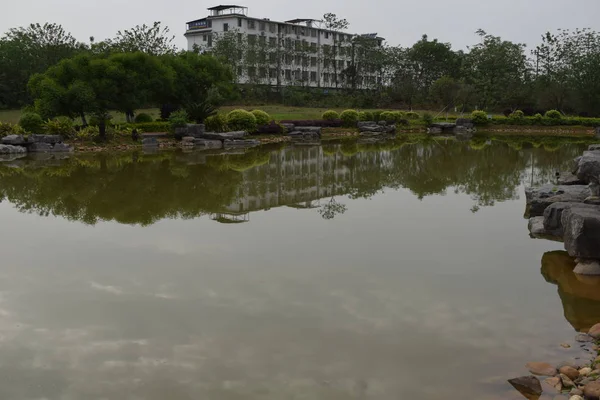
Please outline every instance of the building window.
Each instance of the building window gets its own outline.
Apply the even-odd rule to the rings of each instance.
[[[259,30],[261,31],[265,31],[266,27],[265,22],[261,21],[259,23]]]
[[[285,77],[287,80],[291,80],[291,71],[290,69],[286,69],[285,72]]]
[[[208,28],[212,28],[212,21],[210,20],[208,20],[208,24],[207,22]]]
[[[315,29],[311,29],[310,31],[311,37],[317,37],[317,30]]]
[[[276,33],[277,27],[277,25],[273,23],[270,23],[269,26],[269,31],[272,33]]]
[[[270,68],[269,71],[269,78],[273,78],[271,79],[277,78],[277,70],[274,68]]]
[[[247,23],[248,25],[248,29],[253,29],[257,28],[255,26],[255,21],[253,20],[248,20]]]
[[[324,83],[328,83],[329,81],[329,73],[324,73],[323,76],[323,81]]]
[[[266,37],[264,36],[260,36],[259,39],[259,44],[265,46],[266,44]]]
[[[207,36],[205,33],[203,36],[203,41],[206,42],[207,40]]]
[[[344,67],[344,60],[338,60],[338,69],[343,69]]]
[[[258,36],[251,34],[250,33],[247,37],[248,43],[250,46],[254,46],[256,43],[256,37]]]
[[[226,32],[229,30],[229,25],[228,23],[224,23],[223,26],[223,31]]]
[[[208,42],[207,46],[210,47],[212,47],[212,35],[208,35]]]
[[[318,52],[317,51],[317,43],[310,43],[310,51],[314,53]]]
[[[263,67],[262,66],[259,70],[259,77],[262,78],[266,78],[267,76],[267,69]]]
[[[308,81],[309,77],[309,71],[302,71],[302,81]]]
[[[251,77],[255,77],[256,75],[256,67],[248,67],[248,76]]]
[[[316,82],[317,80],[317,73],[315,71],[311,71],[310,74],[310,81],[312,82]]]
[[[239,66],[237,68],[237,74],[238,76],[242,76],[243,73],[242,68],[243,67]]]
[[[241,18],[237,18],[237,25],[238,27],[242,27],[242,20]]]
[[[273,37],[270,37],[269,40],[269,45],[272,47],[276,47],[277,42],[277,38]]]
[[[274,52],[270,53],[269,54],[269,63],[271,64],[275,64],[276,62],[276,53],[272,53]]]
[[[329,32],[326,31],[324,32],[325,38],[326,39],[330,38],[329,37]]]
[[[317,65],[317,58],[315,57],[311,57],[311,65],[312,67],[316,67]]]
[[[242,33],[238,33],[237,36],[238,43],[241,43],[242,41],[242,37],[243,39]]]

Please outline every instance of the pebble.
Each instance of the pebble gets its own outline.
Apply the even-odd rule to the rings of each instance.
[[[566,375],[561,373],[560,376],[563,386],[567,389],[574,388],[575,386],[574,382]]]
[[[530,362],[526,364],[526,368],[534,375],[549,376],[554,376],[558,373],[555,367],[547,363],[543,362]]]
[[[584,400],[584,398],[578,395],[575,395],[569,398],[571,399],[568,400]]]
[[[600,382],[591,382],[587,384],[586,384],[583,389],[584,395],[585,398],[589,400],[598,400],[600,397]]]
[[[575,339],[578,342],[590,342],[594,341],[594,338],[587,334],[581,333],[577,335]]]
[[[569,378],[569,379],[574,380],[578,378],[580,374],[578,370],[570,366],[564,366],[559,369],[559,373],[563,374]]]
[[[600,323],[593,326],[590,329],[588,333],[588,335],[596,339],[600,338]]]
[[[569,394],[571,396],[583,396],[583,392],[582,390],[578,388],[575,388],[571,390]]]
[[[567,343],[561,343],[561,345],[560,346],[566,349],[571,347],[571,345]]]
[[[592,369],[588,367],[584,367],[579,370],[579,374],[582,376],[589,376],[592,371]]]
[[[560,378],[558,377],[551,377],[546,379],[545,378],[545,383],[557,390],[559,393],[562,389],[562,383]]]

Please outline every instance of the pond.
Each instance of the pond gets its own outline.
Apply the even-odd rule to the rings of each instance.
[[[555,171],[566,169],[587,144],[483,139],[467,142],[436,140],[364,144],[348,141],[317,146],[266,147],[229,153],[173,152],[26,158],[0,161],[0,257],[0,398],[7,399],[447,399],[451,398],[520,399],[505,380],[528,373],[523,365],[530,361],[554,362],[586,356],[577,345],[565,350],[559,345],[600,320],[600,282],[577,280],[560,243],[529,239],[525,214],[524,185],[553,182]]]

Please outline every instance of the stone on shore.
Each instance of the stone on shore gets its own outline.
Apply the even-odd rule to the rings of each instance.
[[[579,275],[596,276],[600,276],[600,262],[597,260],[581,260],[576,266],[573,271],[574,273]]]
[[[29,136],[28,140],[29,142],[38,143],[46,143],[51,144],[62,143],[62,139],[60,135],[49,135],[37,134],[33,134]]]
[[[535,375],[546,376],[553,376],[557,375],[557,369],[553,366],[547,363],[543,362],[530,362],[526,364],[526,368],[530,371],[529,372]]]
[[[591,327],[589,331],[588,330],[588,335],[589,335],[595,339],[599,339],[600,337],[600,323],[598,323]],[[591,369],[589,372],[591,373]]]
[[[582,203],[590,195],[590,191],[588,187],[583,185],[565,185],[561,186],[553,185],[545,185],[537,188],[527,188],[525,191],[530,217],[542,216],[546,208],[552,204],[557,202],[578,203]]]
[[[570,389],[576,387],[576,386],[572,379],[568,377],[568,376],[564,374],[561,374],[559,375],[562,383],[562,386],[566,389]]]
[[[600,150],[600,144],[593,144],[588,147],[588,151],[591,151]]]
[[[562,217],[564,210],[574,207],[600,210],[600,208],[595,206],[581,203],[575,203],[559,202],[550,205],[544,210],[543,225],[546,234],[562,237],[564,233],[562,223]]]
[[[200,134],[193,136],[200,139],[213,140],[218,140],[222,141],[229,140],[244,139],[249,134],[245,131],[234,131],[232,132],[228,132],[218,133],[208,132]]]
[[[590,400],[600,400],[600,382],[595,381],[586,384],[583,389],[583,391],[585,399]]]
[[[552,387],[559,392],[562,390],[562,383],[560,377],[555,377],[551,377],[544,380],[545,383]]]
[[[158,147],[158,140],[154,137],[147,137],[142,140],[142,146],[145,147]]]
[[[584,398],[579,395],[573,395],[568,399],[571,400],[584,400]]]
[[[581,368],[579,371],[580,376],[584,377],[590,375],[590,374],[592,371],[592,369],[588,367],[583,367],[585,368]]]
[[[544,223],[544,219],[543,215],[538,217],[534,217],[529,219],[528,228],[530,232],[530,236],[533,238],[560,241],[562,241],[561,235],[554,231],[550,231],[545,228]]]
[[[593,182],[598,183],[600,178],[600,150],[595,150],[593,151],[585,151],[582,156],[578,159],[577,166],[577,177],[581,180],[587,183]]]
[[[577,369],[570,366],[564,366],[559,369],[560,374],[562,374],[566,376],[570,379],[572,380],[576,380],[579,376],[579,372]]]
[[[537,377],[533,376],[522,376],[524,377],[514,378],[507,381],[517,390],[527,398],[529,398],[532,396],[540,396],[543,392],[540,381]]]
[[[17,146],[4,144],[0,144],[0,154],[22,154],[27,152],[26,148],[21,146]]]
[[[223,141],[217,140],[195,139],[194,142],[195,146],[199,148],[210,149],[221,149],[223,146]]]
[[[561,173],[557,181],[558,185],[567,185],[565,186],[574,185],[584,185],[587,183],[580,179],[576,176],[576,175],[570,172],[564,172],[562,173]]]
[[[16,145],[14,146],[20,145],[24,145],[27,143],[22,135],[8,135],[4,137],[0,140],[1,145],[2,144],[9,145]]]
[[[600,259],[600,207],[587,205],[585,208],[580,206],[567,208],[562,211],[561,222],[564,233],[564,237],[565,248],[570,256],[585,259]]]

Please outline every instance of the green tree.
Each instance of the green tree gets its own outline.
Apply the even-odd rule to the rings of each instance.
[[[150,26],[145,24],[136,26],[128,30],[118,31],[116,36],[113,40],[108,42],[116,52],[135,52],[140,51],[152,55],[176,54],[177,48],[173,43],[175,36],[170,34],[169,28],[161,26],[161,22],[157,21]]]
[[[338,62],[337,62],[339,34],[343,31],[348,29],[349,24],[346,19],[339,19],[335,13],[327,13],[323,15],[324,28],[332,34],[332,41],[333,43],[323,55],[332,69],[333,69],[333,78],[335,87],[338,87]]]

